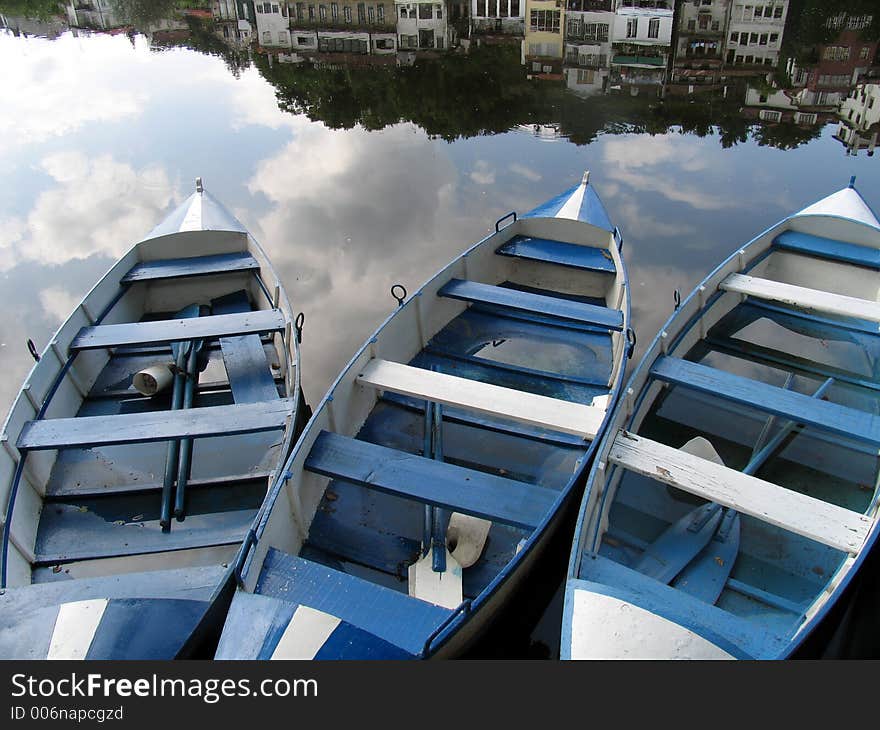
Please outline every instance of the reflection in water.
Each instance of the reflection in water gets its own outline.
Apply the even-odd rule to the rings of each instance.
[[[880,175],[872,158],[880,122],[880,74],[875,64],[880,17],[872,3],[855,0],[831,4],[813,0],[714,0],[710,3],[621,0],[533,0],[273,2],[194,2],[186,13],[137,14],[146,3],[0,0],[0,64],[5,69],[0,160],[6,175],[0,194],[0,291],[6,308],[0,328],[0,359],[8,376],[0,384],[0,401],[10,404],[31,363],[23,342],[31,336],[41,347],[80,298],[120,254],[188,193],[198,174],[261,241],[306,319],[303,353],[305,394],[315,403],[358,345],[396,305],[387,291],[398,281],[412,290],[511,210],[525,211],[569,185],[587,169],[625,240],[639,355],[672,310],[674,289],[686,293],[732,249],[782,217],[859,177],[859,187],[874,206],[880,203]],[[513,339],[485,347],[479,356],[521,361],[530,357]],[[552,645],[558,628],[558,603],[545,615],[543,639]],[[564,568],[568,546],[561,543],[557,562]],[[561,576],[547,578],[550,594]]]

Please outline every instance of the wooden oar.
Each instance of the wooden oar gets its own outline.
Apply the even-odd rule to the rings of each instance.
[[[178,521],[183,521],[185,517],[185,491],[191,467],[191,460],[193,444],[193,439],[185,437],[180,444],[177,471],[177,485],[175,495],[174,515]],[[184,388],[183,409],[188,409],[192,407],[198,379],[198,356],[204,344],[204,340],[197,340],[191,344],[187,362],[185,387]]]
[[[710,541],[672,581],[673,586],[708,603],[714,604],[720,596],[731,574],[739,549],[741,522],[739,514],[734,509],[726,508],[717,530]],[[742,472],[753,476],[785,440],[797,425],[795,421],[785,421],[775,436],[762,446],[764,440],[772,427],[775,418],[770,416],[754,447],[752,457]],[[709,442],[702,438],[705,443],[699,446],[706,453],[704,457],[719,463],[723,461]],[[821,398],[834,381],[829,378],[813,393],[812,398]],[[793,379],[790,375],[784,386],[789,389]]]
[[[172,490],[175,480],[178,461],[179,447],[179,439],[169,441],[167,449],[160,515],[160,525],[164,533],[170,531],[171,521],[171,512]],[[192,343],[186,341],[172,342],[171,347],[175,360],[175,372],[173,385],[171,410],[177,410],[181,408],[183,400],[185,370],[190,349]],[[190,305],[174,315],[177,319],[197,317],[199,313],[199,305]]]
[[[463,600],[462,577],[462,567],[450,553],[447,547],[442,521],[443,511],[437,507],[426,506],[424,516],[422,554],[416,562],[408,567],[408,593],[412,596],[448,608],[457,608]],[[442,406],[428,401],[426,405],[424,455],[439,461],[443,461],[442,438]]]

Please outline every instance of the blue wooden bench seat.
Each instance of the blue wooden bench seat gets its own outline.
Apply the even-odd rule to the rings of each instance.
[[[586,271],[615,274],[616,269],[609,252],[603,249],[547,239],[524,236],[515,236],[496,250],[497,254],[568,267]]]
[[[254,257],[248,252],[236,252],[195,257],[158,260],[138,263],[121,279],[121,283],[180,278],[255,270],[259,270],[260,266]]]
[[[160,441],[178,438],[198,438],[232,435],[282,429],[295,405],[293,400],[285,398],[261,403],[216,406],[173,411],[159,411],[113,415],[49,419],[30,421],[23,426],[16,445],[20,450],[38,450]]]
[[[790,230],[780,234],[773,242],[776,248],[812,255],[818,257],[857,265],[880,270],[880,250],[864,246]]]
[[[279,398],[278,390],[269,366],[259,333],[243,336],[223,337],[219,340],[228,380],[235,403],[249,403],[273,400]],[[252,311],[245,290],[241,290],[212,301],[212,311],[214,315],[223,315]]]
[[[522,291],[471,281],[452,279],[437,292],[439,296],[477,303],[499,306],[530,313],[536,313],[585,324],[596,325],[615,330],[621,330],[623,326],[623,315],[621,311],[605,307]]]
[[[241,335],[283,330],[286,324],[285,317],[279,309],[199,317],[82,327],[68,348],[72,351],[152,343],[156,343]]]
[[[559,494],[549,489],[476,471],[329,432],[321,431],[303,465],[306,470],[405,498],[529,530],[535,529],[551,508]]]
[[[880,445],[880,418],[870,413],[836,404],[696,363],[669,356],[660,356],[651,369],[652,375],[658,379],[719,397],[769,413],[830,431],[856,440]]]
[[[305,605],[337,617],[412,653],[419,654],[427,638],[451,613],[448,609],[411,597],[407,593],[394,590],[306,559],[271,548],[266,555],[256,587],[255,592],[296,604]]]

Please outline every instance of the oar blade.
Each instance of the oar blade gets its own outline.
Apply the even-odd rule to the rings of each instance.
[[[720,526],[708,544],[694,560],[678,574],[672,583],[674,587],[710,604],[714,604],[721,594],[729,578],[738,554],[740,541],[740,515],[732,510],[725,510]]]

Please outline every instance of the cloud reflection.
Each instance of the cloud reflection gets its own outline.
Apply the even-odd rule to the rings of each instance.
[[[4,254],[0,260],[0,270],[8,270],[24,259],[55,265],[99,255],[116,259],[160,220],[172,202],[174,191],[166,171],[158,165],[150,165],[137,169],[129,164],[115,161],[109,154],[93,159],[78,151],[66,151],[44,157],[38,165],[56,184],[51,188],[40,193],[25,222],[14,220],[5,224],[5,235],[0,241]]]

